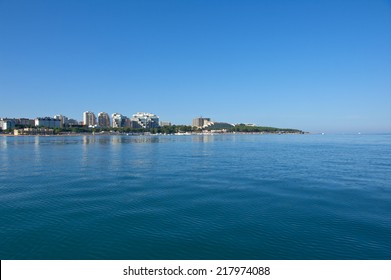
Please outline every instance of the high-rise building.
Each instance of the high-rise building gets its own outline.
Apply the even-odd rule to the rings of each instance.
[[[201,117],[193,119],[192,124],[193,127],[201,128],[207,125],[211,122],[210,119],[211,118],[206,118]]]
[[[87,111],[83,113],[83,124],[86,126],[95,126],[96,124],[96,117],[94,113],[89,111]]]
[[[158,116],[154,114],[141,112],[138,112],[132,116],[131,121],[132,123],[137,124],[142,128],[146,128],[146,129],[159,127],[159,118]]]
[[[101,127],[110,127],[110,118],[108,114],[104,112],[100,112],[98,115],[98,125]]]
[[[117,113],[113,113],[112,116],[112,126],[113,128],[126,127],[130,125],[128,125],[129,119],[127,117],[121,114]]]

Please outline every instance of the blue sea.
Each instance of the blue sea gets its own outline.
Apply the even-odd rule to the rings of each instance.
[[[0,259],[286,259],[391,259],[391,135],[226,135],[139,136],[106,136],[0,137]]]

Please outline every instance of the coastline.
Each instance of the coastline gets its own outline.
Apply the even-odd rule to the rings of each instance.
[[[294,133],[290,132],[282,133],[260,132],[216,132],[194,133],[190,133],[184,132],[186,133],[174,133],[170,134],[156,133],[155,134],[149,133],[81,133],[59,134],[27,134],[23,135],[5,134],[0,134],[0,137],[59,137],[65,137],[86,136],[183,136],[206,135],[294,135],[315,134],[319,134],[321,133],[299,132]]]

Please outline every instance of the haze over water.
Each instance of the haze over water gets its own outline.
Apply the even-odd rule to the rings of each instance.
[[[0,137],[0,259],[391,259],[391,135],[195,135],[191,136],[97,136],[53,137]]]

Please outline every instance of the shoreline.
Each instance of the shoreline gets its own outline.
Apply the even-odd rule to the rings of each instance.
[[[205,136],[222,135],[311,135],[322,134],[320,133],[312,133],[308,132],[298,133],[279,133],[257,132],[223,132],[225,133],[217,132],[213,132],[209,133],[184,133],[162,134],[149,134],[151,133],[146,134],[142,133],[138,134],[134,133],[87,133],[63,134],[35,134],[37,135],[31,134],[22,135],[6,134],[0,134],[0,137],[65,137],[88,136],[196,136],[200,136],[207,135]]]

